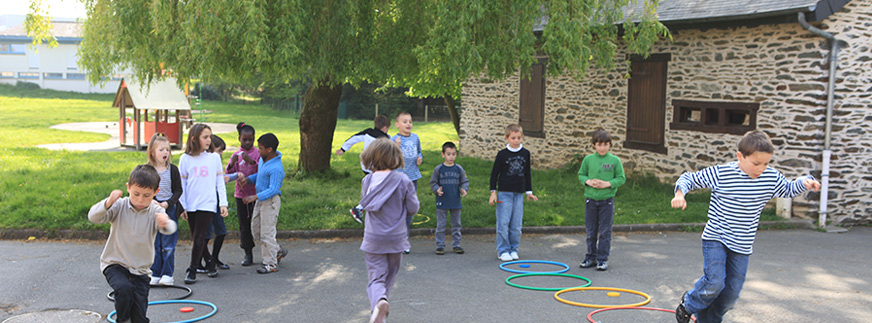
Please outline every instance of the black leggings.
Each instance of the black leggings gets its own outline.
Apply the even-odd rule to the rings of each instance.
[[[193,243],[191,260],[190,265],[191,270],[195,270],[199,265],[203,257],[203,254],[206,247],[205,238],[206,229],[211,225],[212,217],[218,215],[214,212],[202,211],[197,211],[195,212],[188,212],[188,221]]]
[[[241,198],[236,198],[237,208],[237,214],[239,229],[240,247],[248,252],[250,252],[255,246],[251,229],[251,217],[253,213],[255,202],[244,204]]]

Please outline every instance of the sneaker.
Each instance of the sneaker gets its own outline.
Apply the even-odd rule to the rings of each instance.
[[[261,268],[257,269],[257,273],[262,274],[272,273],[277,271],[277,269],[275,265],[268,265],[264,264]]]
[[[691,319],[691,314],[687,312],[686,308],[684,306],[684,300],[687,293],[688,292],[684,292],[681,297],[681,298],[680,302],[675,311],[677,323],[689,323]]]
[[[196,273],[200,273],[204,274],[209,272],[208,271],[204,266],[201,265],[196,268]]]
[[[503,253],[498,257],[501,261],[506,262],[511,261],[513,260],[510,254],[508,253]]]
[[[445,251],[443,247],[437,247],[435,253],[438,255],[444,255],[445,253]]]
[[[381,299],[373,310],[370,319],[369,323],[384,323],[389,312],[389,304],[386,299]]]
[[[217,268],[224,270],[228,270],[230,269],[229,265],[228,265],[224,263],[219,260],[219,261],[215,262],[217,263]]]
[[[247,251],[244,257],[244,259],[241,263],[241,266],[251,266],[253,263],[253,256],[251,252],[249,251]]]
[[[276,257],[277,261],[277,265],[280,264],[281,260],[285,257],[286,257],[288,253],[288,249],[284,248],[280,248],[282,249],[277,253]]]
[[[213,262],[208,262],[206,266],[207,276],[211,278],[215,278],[220,274],[217,270],[216,264]]]
[[[174,279],[172,276],[166,275],[164,275],[160,277],[158,284],[161,285],[166,286],[170,286],[174,285]]]
[[[453,252],[457,254],[464,254],[464,250],[459,246],[453,248]]]
[[[156,277],[152,276],[149,284],[152,286],[158,285],[159,281],[160,281],[160,277]]]
[[[513,260],[517,260],[519,259],[519,255],[518,255],[517,251],[511,251],[510,254],[511,259]]]
[[[595,266],[595,261],[592,259],[586,259],[580,263],[580,267],[583,268],[590,268]]]
[[[363,223],[364,214],[362,209],[360,209],[356,207],[350,209],[351,217],[352,215],[353,219],[359,223]]]
[[[605,271],[609,268],[608,267],[607,261],[598,261],[596,267],[597,270],[600,271]]]
[[[405,254],[410,254],[411,250],[410,249],[406,249],[402,252]]]
[[[196,281],[196,270],[189,267],[186,271],[186,276],[184,282],[186,284],[194,284]]]

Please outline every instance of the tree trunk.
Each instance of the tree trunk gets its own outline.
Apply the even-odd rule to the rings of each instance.
[[[450,114],[451,119],[455,129],[458,135],[460,134],[460,123],[459,125],[460,119],[459,114],[456,108],[454,99],[449,95],[445,94],[443,97],[447,107]]]
[[[299,123],[300,133],[300,151],[298,169],[307,172],[315,172],[330,169],[330,164],[333,136],[337,122],[338,104],[340,100],[342,89],[342,84],[324,85],[313,84],[306,92],[303,109],[300,115]]]

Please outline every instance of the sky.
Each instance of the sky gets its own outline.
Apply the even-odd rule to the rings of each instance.
[[[56,18],[79,18],[84,19],[86,16],[85,6],[78,0],[41,0],[44,7],[47,3],[49,16]],[[29,6],[32,0],[0,0],[0,15],[9,14],[25,15],[30,12]]]

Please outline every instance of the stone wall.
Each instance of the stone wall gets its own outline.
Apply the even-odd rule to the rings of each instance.
[[[776,145],[772,165],[790,178],[811,174],[820,179],[824,133],[828,71],[828,47],[825,40],[802,29],[798,23],[700,30],[696,29],[673,31],[673,42],[660,42],[651,53],[669,53],[665,127],[666,154],[623,148],[626,130],[627,89],[626,70],[621,60],[616,70],[609,72],[592,69],[584,81],[578,82],[566,77],[546,78],[545,138],[526,137],[523,145],[533,153],[533,166],[537,168],[553,168],[568,164],[575,157],[591,153],[590,134],[599,127],[611,131],[613,138],[613,153],[620,157],[630,172],[652,172],[664,181],[674,181],[681,173],[735,160],[736,144],[741,136],[668,129],[673,117],[671,99],[760,103],[757,119],[758,128],[768,133]],[[834,223],[870,222],[872,214],[872,108],[872,0],[855,0],[817,26],[848,42],[849,46],[840,52],[836,83],[836,100],[832,132],[832,156],[828,212]],[[464,154],[490,159],[505,145],[504,126],[518,121],[519,77],[515,75],[499,82],[474,77],[464,86],[461,125],[461,149]],[[808,193],[794,199],[794,215],[817,219],[819,194]],[[626,55],[622,48],[617,57],[622,60]]]

